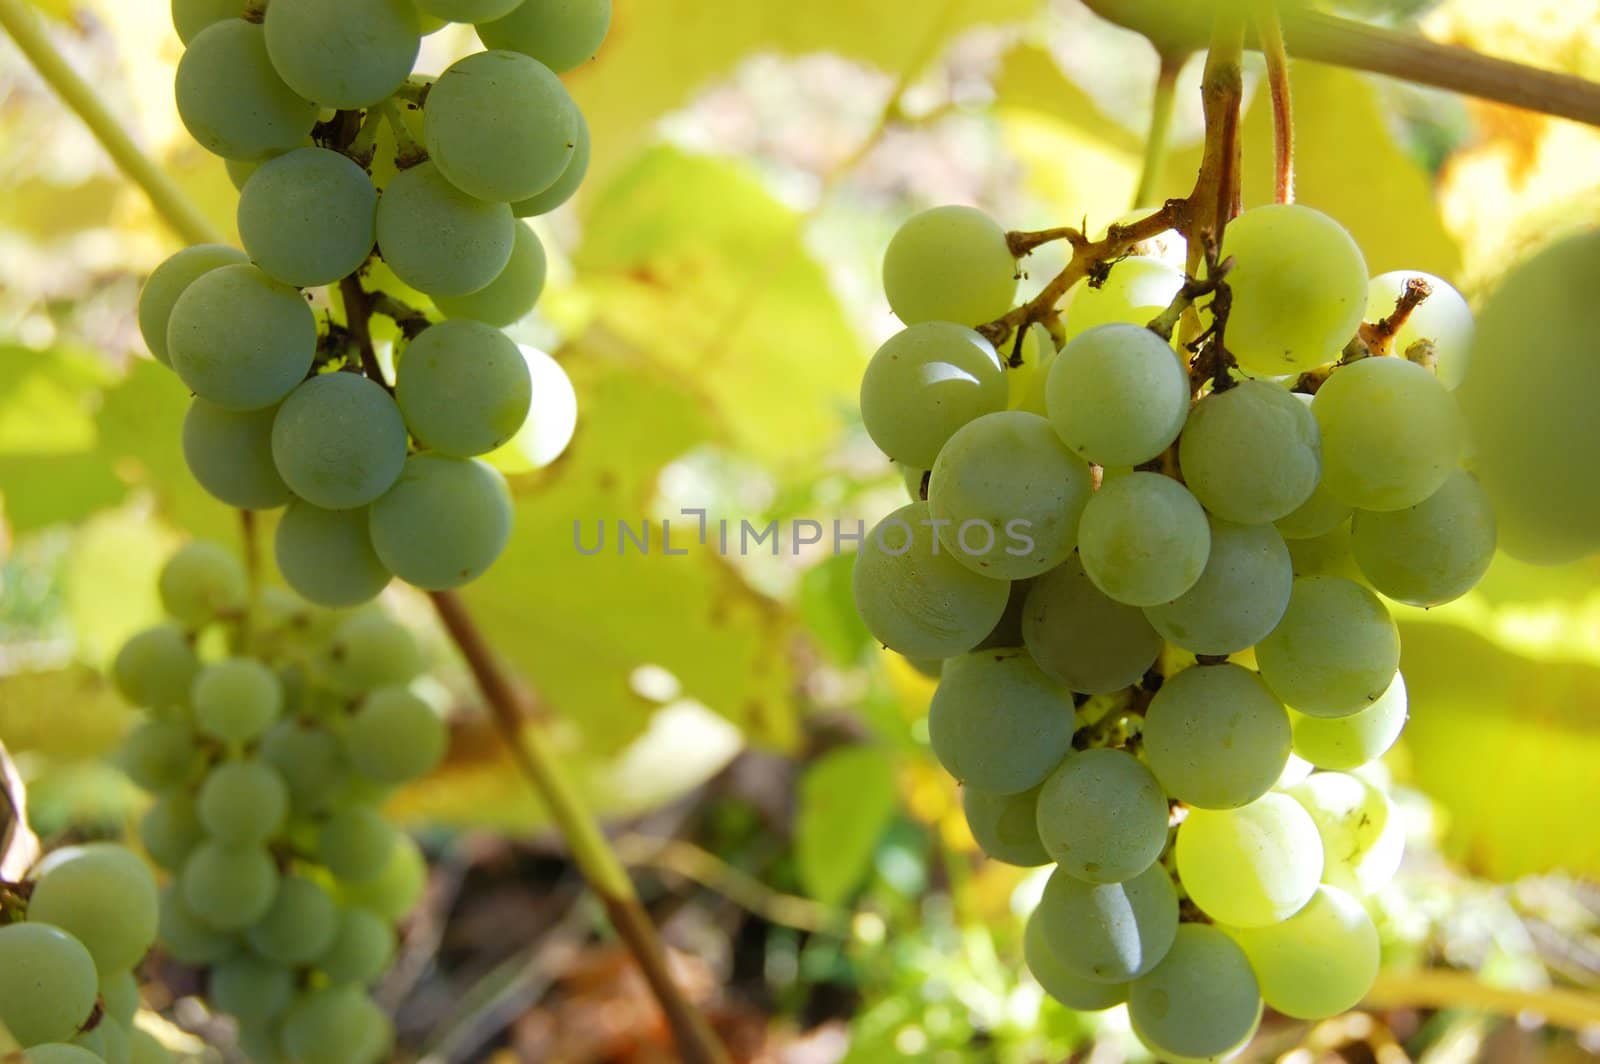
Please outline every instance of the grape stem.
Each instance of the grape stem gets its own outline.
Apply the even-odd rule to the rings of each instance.
[[[432,324],[425,313],[383,291],[379,291],[371,294],[371,308],[372,312],[389,318],[397,324],[408,340],[413,339]]]
[[[1139,181],[1134,196],[1133,208],[1138,209],[1154,200],[1161,182],[1167,159],[1172,122],[1175,110],[1177,79],[1192,49],[1162,51],[1152,99],[1151,115]]]
[[[429,158],[425,148],[417,142],[408,129],[402,116],[390,100],[385,100],[376,107],[388,123],[395,138],[397,149],[395,164],[398,169],[403,170],[419,164]]]
[[[1600,1025],[1600,996],[1575,990],[1553,988],[1531,991],[1492,986],[1469,973],[1438,969],[1403,972],[1382,972],[1364,1001],[1368,1007],[1395,1007],[1471,1008],[1495,1014],[1513,1017],[1528,1013],[1538,1014],[1551,1024],[1573,1030],[1582,1030]]]
[[[1273,0],[1263,0],[1256,17],[1256,27],[1265,61],[1273,115],[1275,166],[1274,201],[1279,204],[1293,203],[1294,197],[1294,138],[1292,97],[1287,55],[1277,5]]]
[[[394,389],[385,378],[377,358],[370,330],[370,319],[372,311],[372,296],[365,291],[358,276],[352,275],[343,279],[339,286],[344,305],[347,331],[357,347],[363,373],[370,379],[379,384],[393,395]]]

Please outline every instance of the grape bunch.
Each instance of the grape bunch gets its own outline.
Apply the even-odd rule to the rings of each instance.
[[[132,636],[115,657],[113,679],[123,698],[148,712],[126,739],[119,761],[132,780],[155,797],[139,828],[150,858],[172,877],[159,894],[159,942],[173,960],[207,969],[208,1002],[239,1021],[241,1047],[256,1064],[369,1064],[388,1057],[393,1029],[366,991],[386,971],[396,947],[394,923],[413,907],[424,884],[426,864],[414,843],[384,819],[379,805],[394,787],[432,771],[446,752],[448,732],[440,716],[410,689],[423,668],[418,647],[408,630],[371,605],[342,615],[309,608],[285,592],[269,589],[252,608],[246,575],[233,555],[209,542],[192,542],[170,558],[158,585],[169,621]],[[200,648],[223,643],[232,651],[207,660]],[[155,929],[157,900],[151,888],[151,928]]]
[[[9,1037],[22,1048],[20,1060],[26,1064],[160,1064],[172,1059],[160,1042],[133,1022],[141,1000],[134,970],[157,938],[158,898],[156,882],[145,862],[127,848],[104,841],[60,848],[39,861],[22,883],[0,882],[0,1051]]]
[[[1251,1039],[1266,1006],[1298,1019],[1329,1017],[1357,1004],[1377,976],[1380,940],[1363,901],[1397,872],[1402,830],[1373,762],[1397,740],[1408,714],[1397,627],[1385,600],[1427,607],[1460,597],[1483,576],[1496,546],[1496,517],[1475,476],[1464,469],[1465,427],[1453,390],[1467,373],[1475,323],[1463,299],[1441,279],[1408,271],[1369,279],[1361,250],[1334,220],[1303,205],[1250,209],[1230,224],[1211,270],[1227,288],[1186,283],[1182,242],[1170,234],[1116,262],[1073,296],[1056,328],[1027,322],[995,346],[986,337],[1011,323],[1018,267],[1002,227],[970,207],[939,207],[909,219],[889,244],[882,273],[889,302],[906,326],[872,357],[861,387],[861,414],[869,436],[903,469],[913,498],[868,533],[853,569],[857,610],[876,639],[940,678],[927,718],[932,751],[959,783],[968,824],[986,854],[1017,866],[1055,865],[1025,932],[1026,961],[1046,992],[1077,1010],[1126,1005],[1135,1033],[1164,1060],[1224,1060]],[[1197,292],[1208,292],[1193,345],[1174,344],[1169,326]]]
[[[546,253],[524,218],[549,212],[572,196],[587,172],[588,125],[558,76],[596,54],[609,26],[608,0],[249,0],[173,0],[173,22],[187,47],[176,73],[177,109],[195,141],[226,160],[240,191],[236,222],[244,250],[203,244],[178,252],[154,271],[141,294],[137,318],[149,349],[195,395],[181,431],[188,466],[204,489],[228,505],[255,510],[286,508],[276,533],[276,557],[287,583],[316,604],[342,608],[370,600],[395,576],[429,591],[457,587],[481,576],[505,548],[512,526],[512,499],[503,475],[480,458],[513,439],[528,419],[534,388],[524,352],[501,331],[531,311],[545,283]],[[435,78],[412,75],[422,38],[448,20],[472,22],[488,50],[464,57]],[[392,387],[372,344],[372,314],[388,317],[397,333]]]

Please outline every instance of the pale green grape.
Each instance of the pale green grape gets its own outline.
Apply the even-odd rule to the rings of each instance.
[[[281,964],[255,956],[247,951],[241,951],[215,965],[210,971],[207,986],[208,1003],[212,1008],[233,1015],[240,1024],[248,1025],[271,1021],[285,1010],[294,996],[296,980],[294,972]]]
[[[1188,415],[1190,398],[1188,376],[1164,340],[1149,330],[1136,325],[1110,324],[1086,332],[1064,345],[1051,367],[1047,384],[1047,404],[1052,425],[1068,447],[1088,461],[1104,466],[1132,466],[1154,459],[1177,438]]]
[[[130,1056],[128,1064],[174,1064],[174,1058],[161,1042],[148,1032],[138,1027],[129,1027]]]
[[[1241,525],[1210,517],[1210,553],[1198,582],[1172,602],[1145,608],[1146,618],[1167,641],[1197,654],[1222,655],[1235,653],[1256,644],[1276,627],[1288,606],[1294,577],[1289,549],[1272,525]]]
[[[441,762],[447,749],[449,738],[445,723],[428,704],[402,687],[385,687],[371,693],[351,720],[345,736],[346,750],[355,769],[369,779],[383,783],[401,783],[427,775]]]
[[[516,217],[523,218],[547,214],[568,201],[577,191],[585,178],[589,166],[591,150],[591,137],[589,127],[581,111],[576,113],[576,144],[571,157],[561,175],[551,186],[531,197],[512,203],[511,208]]]
[[[112,678],[120,694],[132,704],[157,711],[186,704],[193,678],[200,666],[194,650],[182,628],[166,622],[135,634],[119,650],[111,668]]]
[[[146,864],[128,849],[114,844],[102,843],[71,847],[53,852],[40,867],[28,904],[27,920],[55,926],[72,935],[88,950],[99,972],[108,974],[133,967],[155,942],[158,920],[158,894],[155,880]]]
[[[469,319],[498,327],[510,326],[525,317],[536,304],[545,284],[547,263],[542,243],[527,224],[515,225],[515,241],[509,261],[496,279],[483,289],[465,296],[436,298],[435,303],[439,310],[449,318]]]
[[[184,907],[204,925],[219,931],[238,931],[250,926],[267,913],[278,889],[278,871],[270,854],[262,847],[241,847],[212,839],[198,847],[186,862],[179,880]]]
[[[347,772],[342,745],[336,737],[325,730],[293,720],[284,720],[266,732],[257,755],[277,770],[287,786],[293,810],[300,813],[321,812],[345,782]]]
[[[1128,992],[1128,1012],[1133,1031],[1150,1050],[1166,1061],[1218,1061],[1230,1058],[1246,1045],[1258,1028],[1263,1008],[1257,981],[1241,948],[1223,932],[1205,924],[1188,923],[1179,928],[1171,948],[1156,969],[1133,982]]]
[[[1226,279],[1234,295],[1227,326],[1227,345],[1241,368],[1253,375],[1270,376],[1305,371],[1334,360],[1359,329],[1367,300],[1367,270],[1361,251],[1349,233],[1329,216],[1303,205],[1268,205],[1247,210],[1227,226],[1221,254],[1235,261]]]
[[[175,93],[179,115],[191,135],[203,148],[226,158],[257,160],[297,147],[309,133],[317,116],[317,105],[293,92],[272,66],[262,26],[239,18],[215,22],[194,36],[179,63],[175,77]]]
[[[1024,642],[1039,667],[1074,691],[1090,694],[1108,694],[1137,683],[1154,663],[1162,648],[1162,639],[1139,608],[1115,601],[1098,589],[1088,577],[1077,553],[1056,568],[1034,580],[1028,590],[1021,623]]]
[[[242,191],[243,187],[256,170],[260,168],[262,161],[258,160],[245,161],[231,160],[224,160],[225,171],[237,191]]]
[[[377,981],[390,966],[396,947],[395,933],[391,924],[380,915],[362,907],[347,907],[338,913],[336,930],[324,952],[315,961],[315,967],[335,983],[371,984]]]
[[[278,677],[269,669],[254,659],[234,658],[208,665],[195,679],[191,697],[199,730],[226,742],[243,743],[259,737],[281,714],[284,702],[283,690]]]
[[[924,485],[926,481],[931,480],[931,470],[921,470],[913,467],[900,465],[895,463],[900,470],[902,479],[908,495],[912,501],[921,501],[925,497]]]
[[[1357,511],[1352,523],[1351,542],[1353,557],[1374,588],[1391,599],[1416,606],[1428,607],[1454,600],[1473,588],[1487,571],[1496,547],[1496,520],[1488,496],[1470,473],[1457,469],[1434,494],[1412,507],[1386,512]]]
[[[282,577],[296,592],[318,605],[335,608],[354,606],[373,599],[389,584],[392,575],[384,568],[370,541],[368,509],[327,510],[299,500],[289,505],[277,527],[274,540],[275,556]]]
[[[237,226],[245,249],[264,272],[283,283],[305,288],[329,284],[354,273],[374,248],[377,193],[367,172],[346,156],[324,148],[309,147],[292,151],[262,163],[243,186],[237,209]],[[324,0],[307,0],[320,5]],[[405,0],[388,0],[403,5]]]
[[[170,871],[178,871],[188,856],[204,839],[204,831],[199,821],[192,796],[184,789],[177,788],[163,792],[140,819],[139,836],[146,851],[159,866]]]
[[[1014,340],[1008,340],[1001,353],[1006,363],[1006,374],[1008,386],[1008,408],[1046,416],[1045,389],[1049,369],[1058,353],[1054,340],[1047,328],[1042,323],[1033,323],[1024,333],[1020,351],[1016,352],[1021,364],[1013,365],[1012,360]]]
[[[98,982],[94,961],[83,945],[66,931],[37,921],[0,926],[0,1023],[22,1044],[31,1045],[68,1039],[89,1016],[95,1004]]]
[[[1085,506],[1079,528],[1079,552],[1085,571],[1098,588],[1117,601],[1143,608],[1173,601],[1194,586],[1204,572],[1210,550],[1210,530],[1203,508],[1179,482],[1157,473],[1137,472],[1106,481]]]
[[[513,518],[510,491],[502,475],[481,461],[426,453],[409,456],[395,486],[372,505],[370,520],[371,536],[380,560],[398,577],[424,590],[443,590],[469,583],[488,570],[508,543]]]
[[[284,1017],[282,1038],[285,1051],[298,1064],[374,1064],[386,1054],[389,1037],[388,1020],[359,987],[345,985],[310,991],[297,998]]]
[[[612,0],[524,0],[508,14],[492,21],[479,21],[476,32],[486,48],[518,51],[540,61],[556,73],[563,73],[594,57],[607,33],[612,15]]]
[[[966,822],[983,852],[990,858],[1022,867],[1033,867],[1049,863],[1050,858],[1040,839],[1036,823],[1036,810],[1040,787],[1036,787],[1017,794],[999,795],[967,786],[962,788],[962,803]]]
[[[1356,564],[1351,549],[1351,527],[1348,521],[1317,537],[1286,541],[1296,577],[1329,576],[1341,577],[1365,586],[1368,582]]]
[[[118,754],[118,764],[135,784],[148,791],[155,791],[186,783],[199,758],[194,741],[194,733],[185,721],[152,719],[140,722],[129,731]]]
[[[1407,719],[1408,699],[1403,674],[1397,673],[1382,697],[1368,707],[1352,715],[1331,719],[1318,718],[1291,711],[1294,753],[1312,765],[1325,770],[1349,770],[1381,757],[1397,740]]]
[[[971,207],[949,205],[925,210],[909,218],[897,229],[885,252],[882,270],[883,287],[891,309],[908,327],[929,321],[974,326],[996,319],[1011,309],[1017,287],[1017,265],[1008,245],[1005,230],[986,213]]]
[[[1086,463],[1064,447],[1044,417],[1019,411],[1004,411],[981,416],[957,430],[940,452],[929,482],[927,503],[943,548],[959,563],[980,574],[997,579],[1017,580],[1039,575],[1061,564],[1074,550],[1079,519],[1093,490],[1091,473]]]
[[[182,43],[187,44],[198,34],[213,23],[227,19],[240,17],[244,9],[242,0],[171,0],[171,14],[174,27]]]
[[[463,192],[482,200],[506,203],[527,199],[551,187],[561,176],[575,153],[578,136],[577,107],[557,76],[543,63],[519,52],[496,50],[472,54],[449,66],[432,87],[426,100],[424,133],[430,158],[446,178]]]
[[[426,885],[428,873],[426,861],[421,851],[409,836],[397,834],[390,856],[378,876],[368,881],[340,884],[340,896],[346,904],[372,910],[387,920],[397,921],[405,917],[417,904]]]
[[[248,411],[234,411],[197,397],[191,403],[182,427],[182,444],[187,467],[201,487],[218,500],[241,509],[266,510],[283,506],[291,500],[291,493],[273,463],[270,444],[272,426],[277,407]]]
[[[465,295],[490,285],[509,263],[515,240],[515,223],[509,207],[503,203],[489,203],[473,197],[451,185],[433,162],[424,162],[399,172],[387,185],[379,201],[376,218],[377,243],[383,259],[401,281],[435,298]]]
[[[264,25],[267,48],[276,71],[296,93],[327,108],[360,109],[380,103],[401,86],[411,71],[420,47],[420,29],[417,13],[410,0],[273,0],[266,13]]]
[[[88,1048],[76,1044],[51,1042],[32,1046],[21,1053],[21,1060],[26,1064],[101,1064],[106,1058]]]
[[[1340,772],[1316,772],[1289,789],[1286,793],[1306,810],[1319,833],[1327,859],[1321,878],[1327,883],[1358,895],[1372,895],[1388,883],[1396,874],[1404,855],[1404,828],[1389,798],[1378,788],[1358,777]]]
[[[98,992],[105,1005],[105,1014],[124,1027],[130,1025],[141,1004],[138,981],[131,971],[123,970],[100,976]]]
[[[405,684],[420,674],[423,668],[421,653],[410,630],[379,611],[374,610],[356,614],[340,623],[331,639],[328,654],[333,680],[345,692],[363,692],[391,684]]]
[[[360,882],[375,879],[383,873],[392,853],[398,833],[375,809],[364,805],[351,805],[336,811],[322,824],[318,838],[318,855],[330,871],[341,880]]]
[[[202,921],[190,908],[183,896],[182,882],[171,884],[162,890],[159,903],[159,940],[167,954],[180,963],[195,965],[211,964],[231,954],[235,948],[234,940],[230,935],[212,928]]]
[[[1143,733],[1145,755],[1161,786],[1175,798],[1193,806],[1210,809],[1227,809],[1246,805],[1271,790],[1286,766],[1291,746],[1291,724],[1286,710],[1255,673],[1232,663],[1188,668],[1169,678],[1158,691],[1147,710]]]
[[[1167,842],[1169,812],[1167,798],[1153,774],[1136,758],[1122,750],[1099,748],[1069,754],[1044,784],[1038,798],[1036,817],[1039,836],[1051,857],[1070,875],[1089,882],[1116,883],[1130,880],[1153,865]]]
[[[1037,906],[1029,920],[1028,936],[1037,939],[1036,946],[1048,951],[1058,969],[1076,978],[1106,984],[1123,984],[1154,969],[1168,952],[1179,929],[1178,899],[1170,877],[1160,865],[1152,865],[1139,875],[1123,883],[1093,884],[1074,878],[1061,868],[1052,872]]]
[[[92,1028],[80,1032],[67,1044],[47,1044],[30,1048],[23,1053],[23,1061],[32,1064],[42,1061],[46,1064],[129,1064],[130,1052],[127,1029],[110,1017],[103,1014]]]
[[[1434,371],[1446,388],[1455,389],[1467,374],[1471,346],[1475,329],[1472,313],[1464,297],[1446,281],[1432,274],[1413,270],[1397,270],[1374,277],[1369,284],[1366,320],[1377,322],[1391,315],[1409,280],[1416,278],[1425,281],[1431,289],[1427,299],[1412,311],[1404,324],[1392,338],[1392,354],[1402,357],[1416,341],[1427,340],[1432,343],[1436,360]]]
[[[471,23],[483,22],[505,17],[517,7],[521,0],[416,0],[416,5],[422,12],[435,16],[448,22]]]
[[[253,1024],[240,1023],[238,1033],[238,1044],[240,1052],[253,1064],[289,1064],[281,1046],[281,1016],[277,1019]]]
[[[524,423],[531,405],[531,372],[517,347],[502,331],[478,321],[457,319],[439,323],[424,330],[404,350],[396,376],[396,398],[407,427],[420,444],[446,455],[464,458],[489,452],[511,438]]]
[[[1060,961],[1058,953],[1046,936],[1046,925],[1043,921],[1030,920],[1026,926],[1024,940],[1024,959],[1030,973],[1048,995],[1066,1007],[1079,1011],[1101,1011],[1123,1003],[1127,996],[1127,983],[1105,983],[1086,979],[1076,974]]]
[[[929,743],[941,763],[959,782],[997,794],[1013,794],[1028,790],[1043,782],[1069,751],[1076,718],[1069,693],[1037,668],[1023,649],[996,649],[963,655],[947,661],[928,711]]]
[[[246,936],[252,948],[266,959],[291,967],[307,964],[319,957],[331,944],[338,929],[339,913],[334,901],[325,889],[313,880],[297,875],[284,877],[271,907],[258,923],[249,929]]]
[[[213,542],[197,540],[186,544],[168,559],[159,574],[158,589],[163,606],[168,614],[189,627],[199,628],[220,618],[236,616],[246,609],[249,599],[249,581],[242,565],[231,552]]]
[[[1146,325],[1166,309],[1184,285],[1183,270],[1159,258],[1138,255],[1115,261],[1100,287],[1084,284],[1074,289],[1063,320],[1066,335],[1069,340],[1097,326],[1115,323]]]
[[[287,817],[289,802],[287,787],[274,769],[256,760],[226,762],[213,769],[204,782],[198,795],[197,810],[201,823],[213,838],[229,846],[240,846],[264,842],[282,827]]]
[[[176,301],[191,283],[212,270],[223,266],[248,263],[248,257],[241,251],[224,245],[202,244],[186,248],[169,257],[151,273],[140,292],[137,314],[141,334],[152,355],[164,365],[171,365],[167,344],[168,323]]]
[[[1287,611],[1277,628],[1255,648],[1262,677],[1283,702],[1310,716],[1333,718],[1357,713],[1377,701],[1388,688],[1399,666],[1400,642],[1397,628],[1387,609],[1373,592],[1350,580],[1330,575],[1296,579]]]
[[[1320,478],[1320,435],[1317,422],[1304,402],[1273,381],[1247,381],[1210,395],[1196,405],[1183,432],[1178,455],[1186,484],[1208,511],[1226,520],[1245,525],[1265,524],[1288,516],[1311,498]]]
[[[486,461],[504,473],[522,473],[547,467],[564,453],[574,437],[578,414],[576,393],[571,380],[559,362],[544,352],[527,345],[519,345],[519,350],[528,365],[532,379],[533,402],[529,417],[512,440],[486,457]]]
[[[1332,495],[1355,508],[1379,511],[1396,510],[1418,504],[1438,490],[1456,467],[1464,444],[1463,422],[1455,400],[1434,375],[1421,366],[1396,358],[1365,358],[1337,369],[1319,389],[1311,406],[1322,432],[1323,481]]]
[[[1305,904],[1321,879],[1324,865],[1323,844],[1313,819],[1293,797],[1269,792],[1248,805],[1228,810],[1192,809],[1177,833],[1176,856],[1178,873],[1190,899],[1216,921],[1238,927],[1260,927],[1283,920]]]
[[[1354,511],[1353,507],[1337,499],[1322,483],[1319,476],[1318,482],[1310,497],[1295,510],[1276,521],[1275,525],[1284,538],[1291,542],[1323,536],[1349,521]]]
[[[368,505],[394,486],[406,461],[407,428],[397,403],[380,384],[355,373],[336,372],[315,376],[294,390],[281,406],[273,426],[271,443],[274,461],[285,482],[301,498],[324,509],[345,510]]]
[[[1356,1006],[1371,988],[1378,973],[1380,956],[1379,937],[1370,916],[1356,899],[1335,887],[1321,886],[1301,910],[1280,924],[1232,932],[1254,970],[1265,1002],[1279,1012],[1298,1019],[1315,1020],[1335,1016]]]
[[[942,321],[914,324],[889,339],[877,350],[864,373],[860,394],[860,407],[865,428],[874,443],[894,460],[914,467],[931,469],[946,441],[962,426],[983,415],[1006,409],[1008,388],[1001,360],[992,345],[972,329]]]
[[[218,405],[235,410],[254,410],[274,405],[295,388],[310,370],[317,344],[317,323],[310,307],[295,289],[275,281],[253,264],[222,266],[201,276],[184,290],[174,305],[168,327],[168,347],[173,369],[192,391]]]

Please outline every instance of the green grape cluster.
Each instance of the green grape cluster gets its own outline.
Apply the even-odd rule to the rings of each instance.
[[[501,331],[531,312],[546,282],[545,249],[524,219],[556,209],[576,192],[588,167],[587,123],[558,76],[595,56],[611,22],[611,0],[172,0],[173,22],[187,48],[175,74],[178,112],[195,141],[224,159],[240,191],[236,220],[243,250],[204,244],[180,251],[153,272],[140,297],[138,320],[149,349],[195,395],[181,433],[188,466],[203,488],[228,505],[255,510],[287,509],[275,540],[278,565],[290,586],[320,606],[349,607],[371,599],[395,576],[430,591],[457,587],[481,576],[505,549],[512,527],[512,500],[503,476],[481,458],[512,440],[527,421],[534,398],[529,355]],[[471,22],[488,50],[464,57],[435,78],[413,75],[422,37],[448,21]],[[394,381],[386,380],[368,322],[373,312],[392,319]],[[331,312],[318,316],[308,291],[326,286]]]
[[[1334,220],[1301,205],[1248,210],[1225,231],[1231,301],[1224,336],[1192,357],[1153,325],[1184,287],[1183,273],[1159,254],[1126,257],[1071,300],[1058,330],[1035,323],[991,346],[1014,297],[1017,271],[1001,226],[970,208],[941,208],[913,217],[891,241],[882,274],[889,303],[907,325],[874,355],[860,390],[865,430],[902,469],[913,499],[869,532],[857,557],[853,589],[861,618],[883,646],[916,660],[940,659],[927,727],[933,753],[959,782],[972,835],[991,858],[1024,866],[1055,865],[1026,933],[1026,961],[1045,991],[1076,1010],[1126,1005],[1134,1031],[1163,1060],[1225,1060],[1250,1041],[1266,1007],[1301,1019],[1328,1017],[1356,1005],[1378,974],[1379,938],[1364,901],[1396,874],[1403,846],[1399,819],[1368,765],[1396,742],[1408,713],[1398,631],[1385,600],[1430,607],[1460,597],[1481,579],[1496,548],[1496,516],[1476,476],[1462,468],[1466,432],[1453,387],[1472,388],[1473,319],[1458,294],[1438,278],[1408,272],[1369,279],[1358,247]]]
[[[254,604],[240,562],[217,546],[197,541],[181,549],[164,567],[159,586],[170,620],[131,637],[115,658],[112,677],[122,697],[147,713],[127,738],[118,758],[126,774],[155,799],[139,825],[145,850],[170,878],[159,894],[150,880],[144,924],[172,959],[205,969],[209,1004],[239,1020],[242,1047],[256,1064],[371,1064],[389,1056],[392,1024],[366,991],[387,969],[397,944],[394,923],[412,909],[424,885],[425,863],[416,845],[383,818],[379,805],[395,787],[433,771],[445,754],[449,736],[442,718],[410,688],[423,666],[411,632],[372,605],[339,615],[305,605],[281,589],[270,589]],[[208,657],[202,646],[229,646],[227,656]],[[123,962],[133,942],[111,957]]]

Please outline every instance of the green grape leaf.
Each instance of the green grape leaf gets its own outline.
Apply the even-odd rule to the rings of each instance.
[[[70,666],[56,669],[19,672],[0,676],[0,731],[13,755],[33,755],[64,760],[90,759],[104,756],[114,748],[135,717],[101,674],[85,666]]]
[[[65,558],[62,579],[63,605],[78,645],[78,659],[95,665],[109,663],[122,643],[137,631],[161,619],[162,613],[156,585],[161,567],[179,542],[168,527],[153,520],[137,506],[100,511],[78,526]]]
[[[808,894],[826,904],[840,904],[858,887],[871,865],[880,840],[896,815],[897,801],[893,763],[886,750],[873,746],[857,746],[834,750],[807,766],[799,783],[795,846],[799,880]]]
[[[833,554],[806,571],[801,580],[798,601],[800,615],[809,632],[832,661],[839,665],[857,664],[873,644],[872,638],[856,610],[852,585],[855,554]]]

